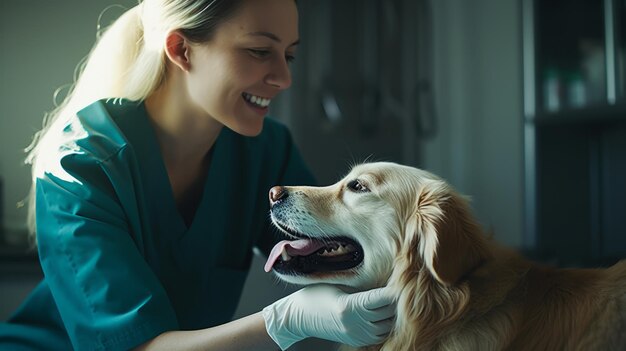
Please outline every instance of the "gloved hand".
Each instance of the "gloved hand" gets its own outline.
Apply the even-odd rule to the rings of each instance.
[[[350,294],[344,292],[336,286],[323,284],[305,287],[297,292],[291,294],[264,308],[262,314],[264,318],[267,332],[283,351],[296,342],[309,337],[315,337],[329,340],[357,347],[381,343],[390,331],[394,323],[392,319],[395,315],[395,301],[388,288],[381,288]]]

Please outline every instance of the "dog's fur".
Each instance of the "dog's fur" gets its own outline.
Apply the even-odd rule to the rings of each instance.
[[[388,285],[396,292],[398,299],[395,327],[384,344],[360,349],[370,351],[441,350],[623,350],[626,345],[626,260],[606,269],[556,269],[534,263],[488,239],[472,214],[467,200],[441,179],[423,170],[391,163],[370,163],[357,166],[341,181],[329,187],[285,187],[289,201],[282,205],[280,219],[285,226],[314,237],[349,236],[361,244],[364,254],[364,261],[352,270],[337,272],[322,272],[305,275],[278,275],[281,279],[295,284],[328,283],[345,285],[360,290]],[[348,183],[357,179],[370,191],[349,190]]]

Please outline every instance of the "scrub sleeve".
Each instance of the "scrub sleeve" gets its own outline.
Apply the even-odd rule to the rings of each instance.
[[[138,340],[148,340],[165,331],[178,329],[176,317],[164,289],[141,255],[137,245],[129,234],[129,227],[125,214],[116,198],[106,175],[102,170],[110,159],[98,160],[87,154],[73,153],[60,159],[64,173],[59,175],[49,173],[36,181],[38,242],[42,268],[65,328],[76,349],[124,349],[136,346]]]

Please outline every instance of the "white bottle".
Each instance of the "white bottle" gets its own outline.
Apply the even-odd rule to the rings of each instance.
[[[561,84],[559,74],[557,69],[553,68],[547,68],[544,73],[543,86],[543,95],[544,107],[546,111],[553,112],[557,111],[561,109]]]

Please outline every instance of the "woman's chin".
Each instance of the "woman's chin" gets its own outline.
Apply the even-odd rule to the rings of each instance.
[[[255,137],[262,133],[263,127],[263,119],[259,119],[259,121],[247,121],[247,123],[234,125],[228,127],[233,131],[243,136],[250,137]]]

